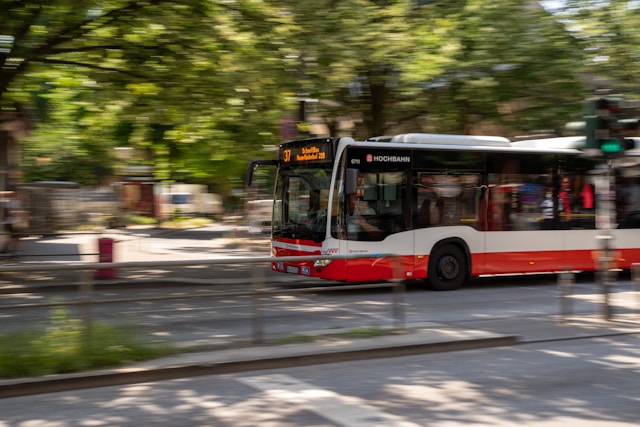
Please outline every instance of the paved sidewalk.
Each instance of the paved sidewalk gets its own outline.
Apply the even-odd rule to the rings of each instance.
[[[557,317],[511,317],[499,319],[474,320],[469,322],[408,324],[404,331],[389,331],[387,335],[370,338],[355,338],[336,330],[303,332],[304,336],[315,336],[314,342],[276,345],[247,345],[231,347],[227,342],[216,343],[207,351],[179,355],[108,369],[80,373],[8,380],[0,380],[0,398],[67,390],[123,384],[154,381],[192,376],[337,362],[342,361],[483,348],[537,342],[640,333],[640,317],[634,314],[619,315],[612,321],[605,321],[596,315],[570,318],[563,321]],[[128,252],[116,252],[116,257],[126,253],[127,261],[175,259],[180,256],[190,260],[195,257],[268,255],[268,248],[263,241],[247,244],[247,239],[238,244],[238,237],[230,234],[218,236],[215,240],[206,239],[199,243],[193,239],[175,240],[169,245],[159,238],[159,230],[129,231],[112,235],[128,248]],[[90,261],[96,261],[96,255],[83,255],[89,245],[96,243],[97,236],[65,236],[24,243],[27,254],[20,259],[29,264],[38,252],[28,252],[45,247],[58,250],[56,262],[70,262],[61,258],[71,248],[77,249],[69,257],[94,257]],[[31,279],[0,276],[0,291],[10,292],[12,286],[34,286]],[[67,278],[58,278],[55,282],[61,286]],[[242,249],[231,252],[229,246]],[[183,275],[174,279],[188,280]],[[274,337],[265,337],[272,343]]]
[[[334,330],[328,336],[326,331],[311,331],[304,335],[315,335],[316,340],[308,343],[273,345],[258,345],[216,349],[167,357],[114,368],[71,374],[50,375],[43,377],[0,380],[0,398],[96,387],[155,381],[203,375],[219,374],[266,369],[272,369],[364,359],[392,357],[439,352],[458,351],[545,341],[577,339],[640,333],[640,323],[633,319],[627,320],[604,321],[593,318],[574,318],[562,323],[557,319],[529,318],[508,318],[473,323],[470,328],[462,324],[453,325],[440,323],[408,325],[406,330],[372,338],[346,338]]]
[[[158,283],[165,282],[204,281],[202,270],[192,268],[163,266],[162,261],[189,260],[232,259],[246,257],[268,257],[270,253],[268,236],[263,234],[250,234],[244,228],[220,225],[214,225],[190,230],[181,230],[146,228],[134,228],[107,230],[102,233],[73,233],[21,239],[19,257],[0,257],[0,267],[9,269],[13,266],[33,266],[50,263],[57,264],[65,264],[87,262],[99,262],[99,239],[112,239],[112,258],[114,262],[157,262],[157,268],[130,268],[118,270],[114,278],[107,280],[97,280],[96,283],[126,282],[132,280]],[[42,271],[30,273],[0,272],[0,292],[14,292],[24,288],[48,286],[75,286],[82,281],[81,271]]]

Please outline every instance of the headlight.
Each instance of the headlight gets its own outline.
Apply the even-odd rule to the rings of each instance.
[[[332,261],[333,260],[325,259],[321,259],[323,260],[318,260],[314,261],[314,267],[318,268],[322,268],[328,266]]]

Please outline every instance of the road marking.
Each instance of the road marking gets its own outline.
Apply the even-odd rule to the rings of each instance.
[[[284,374],[276,374],[237,378],[238,381],[262,391],[270,397],[283,402],[289,402],[319,415],[344,427],[369,427],[373,426],[406,427],[418,427],[418,425],[401,417],[383,412],[367,404],[360,399],[341,395],[328,390],[318,388],[313,385]]]

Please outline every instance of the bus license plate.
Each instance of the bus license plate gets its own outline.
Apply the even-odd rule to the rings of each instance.
[[[298,267],[294,266],[287,266],[286,268],[286,272],[289,273],[298,274],[299,272],[299,271]]]

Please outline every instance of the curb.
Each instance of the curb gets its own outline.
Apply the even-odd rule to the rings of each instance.
[[[4,398],[118,385],[166,380],[206,375],[228,374],[254,370],[272,369],[369,359],[455,351],[513,345],[519,342],[518,336],[487,334],[483,337],[437,341],[430,340],[420,333],[381,337],[327,344],[318,343],[292,344],[215,351],[204,353],[191,354],[139,363],[135,366],[98,371],[70,374],[61,374],[42,377],[0,381],[0,398]]]
[[[92,284],[97,289],[148,289],[149,287],[168,286],[178,286],[182,285],[193,286],[210,286],[246,284],[251,282],[252,279],[240,278],[219,279],[213,278],[201,279],[197,278],[177,277],[166,277],[146,279],[123,277],[125,278],[105,279],[100,279],[94,278]],[[29,283],[26,285],[4,285],[0,284],[0,295],[6,295],[29,292],[53,292],[58,291],[63,292],[78,291],[81,284],[79,279],[74,281],[51,283]],[[272,281],[269,283],[281,286],[294,284],[298,286],[318,286],[320,283],[326,286],[334,283],[331,281],[318,282],[313,280],[305,281],[301,281],[299,277],[291,275],[291,277],[285,276]]]

